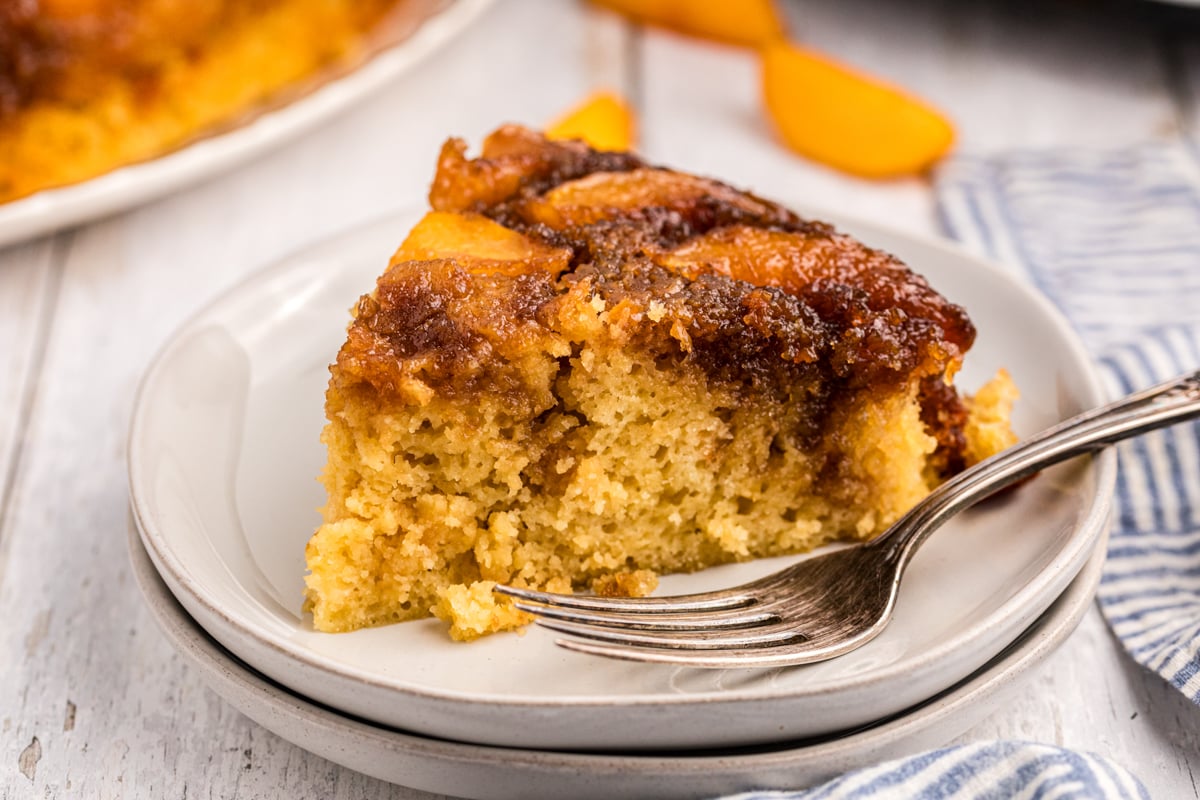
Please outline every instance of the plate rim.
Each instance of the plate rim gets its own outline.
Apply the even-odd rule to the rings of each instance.
[[[1041,615],[1008,647],[980,669],[931,698],[899,714],[859,730],[813,742],[781,742],[755,747],[753,752],[724,752],[720,749],[688,753],[576,752],[486,745],[435,738],[375,724],[323,706],[262,675],[227,650],[190,615],[168,587],[151,558],[131,517],[126,539],[134,579],[151,614],[172,649],[201,671],[202,681],[243,714],[302,749],[309,749],[250,714],[216,685],[241,684],[244,692],[264,696],[264,705],[273,706],[308,729],[334,728],[343,730],[346,737],[375,739],[388,749],[404,751],[413,757],[477,763],[492,768],[498,765],[543,772],[565,769],[582,772],[593,766],[607,765],[608,771],[636,769],[670,779],[688,775],[714,778],[714,771],[723,777],[739,768],[745,773],[784,769],[801,759],[822,760],[835,765],[878,738],[877,747],[902,742],[1015,686],[1067,641],[1091,608],[1104,566],[1105,546],[1114,517],[1108,515],[1098,545],[1079,574]],[[436,792],[452,788],[404,783],[412,788]],[[956,733],[939,737],[942,742],[969,729],[971,721]],[[614,796],[601,784],[603,797]],[[354,766],[333,758],[348,769]],[[390,780],[376,773],[377,780]]]
[[[274,147],[290,142],[376,93],[468,28],[495,0],[454,0],[422,21],[408,37],[385,48],[354,69],[281,106],[259,114],[248,123],[214,135],[205,136],[149,159],[119,166],[94,177],[66,185],[45,189],[0,205],[0,249],[138,206],[235,168]]]
[[[972,635],[929,649],[900,669],[895,667],[769,694],[756,690],[735,689],[709,693],[621,696],[577,695],[558,697],[480,695],[413,684],[399,679],[385,679],[355,667],[333,664],[245,621],[234,618],[197,590],[187,570],[162,543],[163,534],[153,528],[153,516],[138,493],[140,457],[136,443],[148,388],[172,351],[204,318],[247,291],[285,275],[314,250],[351,238],[372,227],[392,225],[417,211],[411,208],[385,214],[319,241],[305,244],[235,283],[187,319],[165,341],[146,368],[136,391],[126,445],[131,512],[145,546],[171,591],[187,606],[180,592],[238,632],[305,667],[384,690],[430,700],[541,708],[635,707],[671,705],[737,704],[799,698],[862,689],[872,684],[883,684],[910,670],[920,669],[977,640],[990,626],[985,621],[975,624]],[[857,232],[865,230],[940,250],[1011,285],[1053,322],[1087,379],[1087,389],[1098,405],[1104,397],[1104,389],[1093,361],[1061,312],[1038,290],[1009,271],[950,240],[902,231],[877,222],[794,202],[801,215],[833,221],[837,227],[871,241]],[[1090,457],[1096,480],[1095,497],[1075,529],[1088,529],[1067,561],[1073,570],[1063,583],[1064,588],[1084,565],[1101,532],[1111,508],[1116,474],[1116,455],[1111,448]],[[1021,605],[1062,577],[1060,571],[1045,568],[1021,587],[1004,605]]]

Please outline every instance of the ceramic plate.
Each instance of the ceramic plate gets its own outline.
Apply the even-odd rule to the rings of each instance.
[[[1066,587],[1091,553],[1108,510],[1115,468],[1111,453],[1054,468],[1014,494],[962,515],[932,538],[910,566],[890,628],[867,646],[831,662],[787,669],[713,671],[611,661],[563,651],[543,629],[492,636],[467,645],[451,642],[435,620],[418,621],[336,635],[316,632],[301,611],[304,543],[317,524],[323,493],[315,479],[326,458],[318,439],[327,369],[344,336],[348,307],[368,288],[416,217],[415,213],[371,224],[287,259],[237,287],[184,326],[161,352],[145,377],[135,408],[129,447],[132,508],[147,548],[171,590],[195,619],[224,646],[263,674],[300,694],[359,717],[406,730],[461,741],[566,750],[696,748],[791,740],[859,727],[924,701],[979,669],[1032,623]],[[866,241],[890,249],[925,273],[939,289],[968,308],[980,331],[959,383],[976,387],[1003,365],[1024,392],[1014,423],[1030,433],[1101,401],[1101,392],[1084,353],[1060,317],[1035,291],[949,245],[911,239],[862,224],[844,225]],[[731,585],[779,568],[787,560],[772,559],[665,578],[659,591],[671,594]]]
[[[934,699],[895,718],[851,734],[829,740],[695,754],[584,754],[481,746],[435,740],[377,727],[319,707],[256,674],[213,641],[183,610],[160,579],[135,534],[129,539],[135,575],[154,617],[173,647],[198,670],[203,680],[241,712],[283,738],[335,762],[377,778],[441,794],[477,798],[527,800],[538,797],[616,800],[620,798],[684,798],[721,795],[752,789],[793,789],[817,783],[840,773],[945,744],[1000,707],[1026,674],[1062,644],[1088,609],[1104,563],[1102,547],[1064,593],[1023,635],[983,670]]]
[[[83,182],[45,191],[0,205],[0,247],[5,245],[132,207],[247,161],[274,148],[338,114],[383,87],[470,24],[492,0],[456,0],[423,22],[405,39],[379,53],[356,70],[324,84],[287,105],[253,117],[251,121],[220,134],[204,138],[152,160],[124,167]]]

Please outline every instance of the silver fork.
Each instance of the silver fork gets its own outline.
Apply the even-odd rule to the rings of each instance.
[[[1066,420],[965,471],[942,484],[876,539],[810,558],[761,579],[726,590],[657,598],[615,598],[556,594],[497,585],[495,591],[516,599],[515,606],[537,616],[539,625],[586,639],[558,639],[557,644],[569,649],[602,656],[712,668],[776,667],[822,661],[850,652],[876,637],[890,621],[904,569],[930,534],[952,516],[1001,489],[1054,464],[1140,434],[1200,416],[1200,371],[1175,379]]]

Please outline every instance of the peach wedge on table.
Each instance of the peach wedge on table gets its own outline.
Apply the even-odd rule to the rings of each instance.
[[[756,47],[786,35],[785,26],[772,0],[630,0],[592,0],[593,4],[612,10],[640,23],[666,28],[681,33],[728,44]]]
[[[805,49],[780,40],[762,49],[762,85],[766,107],[785,144],[797,153],[845,172],[867,178],[892,178],[921,173],[948,152],[955,138],[952,124],[932,107],[900,90]]]

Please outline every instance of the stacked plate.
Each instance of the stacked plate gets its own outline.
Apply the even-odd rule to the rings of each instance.
[[[468,645],[451,643],[434,621],[412,622],[343,634],[319,634],[301,610],[305,542],[318,521],[323,393],[329,364],[343,339],[346,309],[369,287],[417,212],[369,225],[292,257],[240,285],[184,326],[157,357],[139,392],[130,439],[130,498],[138,536],[130,538],[136,576],[157,619],[171,641],[233,705],[277,734],[332,760],[387,780],[435,792],[473,797],[711,795],[753,788],[801,786],[857,766],[945,742],[979,720],[1020,677],[1062,643],[1085,611],[1095,588],[1116,465],[1112,453],[1051,469],[1021,489],[962,515],[930,540],[908,571],[892,625],[879,637],[854,653],[829,662],[787,669],[710,671],[602,660],[560,650],[544,629],[493,636]],[[970,389],[1004,366],[1024,392],[1014,423],[1028,433],[1102,402],[1102,393],[1081,347],[1056,312],[1034,290],[948,245],[910,238],[855,221],[834,220],[864,241],[898,254],[972,314],[980,334],[958,383]],[[663,579],[659,592],[670,595],[739,583],[783,566],[776,558]]]

